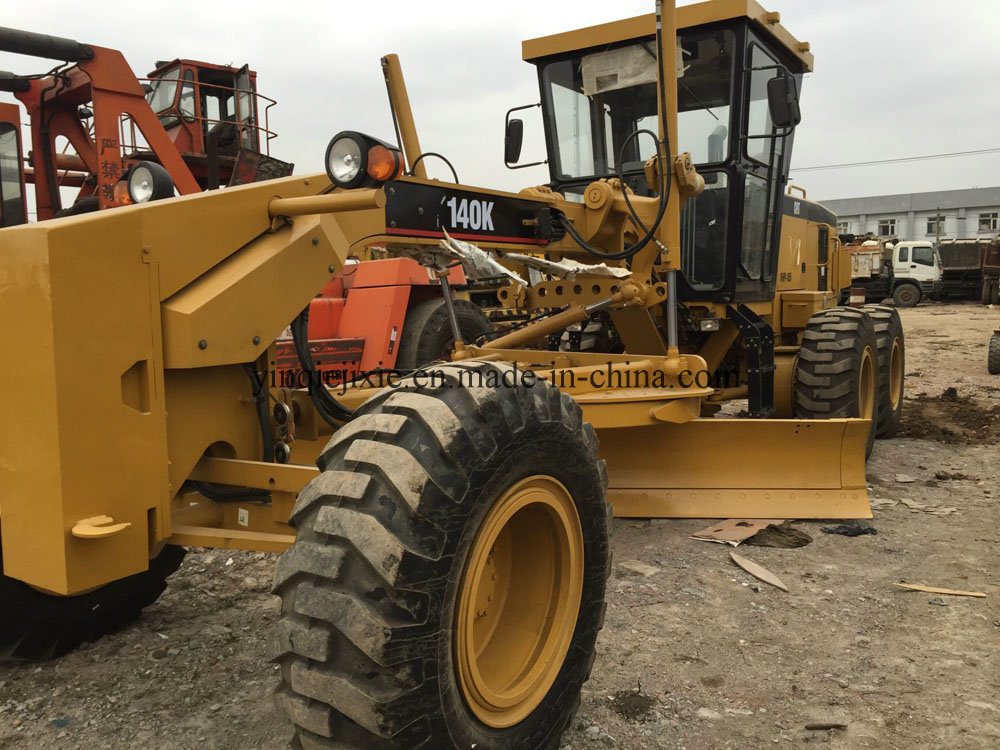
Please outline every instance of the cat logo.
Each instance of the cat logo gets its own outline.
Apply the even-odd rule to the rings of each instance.
[[[450,208],[451,216],[451,228],[458,228],[487,231],[494,231],[492,216],[494,202],[483,200],[451,197],[443,203]]]

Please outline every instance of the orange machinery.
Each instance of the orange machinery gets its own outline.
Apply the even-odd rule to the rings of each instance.
[[[31,149],[25,160],[20,139],[20,113],[15,105],[0,107],[0,180],[4,186],[2,226],[26,222],[23,184],[34,184],[37,219],[43,220],[64,214],[60,187],[79,187],[74,206],[84,200],[85,210],[106,209],[128,201],[122,183],[133,166],[143,161],[162,166],[172,181],[172,190],[183,195],[228,184],[289,175],[293,166],[269,157],[267,147],[274,134],[267,127],[267,111],[275,102],[256,93],[256,74],[247,67],[235,68],[181,59],[159,64],[147,80],[137,78],[119,51],[66,39],[0,27],[0,51],[63,61],[46,74],[24,76],[0,71],[0,90],[11,92],[26,108],[31,134]],[[23,187],[17,196],[12,186],[19,183]]]

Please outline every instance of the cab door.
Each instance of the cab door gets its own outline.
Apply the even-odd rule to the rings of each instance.
[[[0,103],[0,226],[7,227],[27,223],[27,215],[25,199],[23,164],[20,134],[20,113],[16,104]]]

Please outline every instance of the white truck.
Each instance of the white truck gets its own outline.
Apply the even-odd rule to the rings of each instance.
[[[942,264],[932,242],[924,241],[904,241],[896,242],[872,239],[855,239],[841,248],[851,256],[852,278],[851,288],[844,291],[842,303],[846,303],[849,297],[860,297],[860,290],[864,291],[865,302],[878,302],[891,297],[897,306],[904,307],[916,306],[922,299],[940,294],[941,286]]]

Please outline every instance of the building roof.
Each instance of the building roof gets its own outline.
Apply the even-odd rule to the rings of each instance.
[[[966,189],[912,193],[819,201],[827,208],[839,216],[890,214],[899,214],[911,211],[918,212],[964,208],[989,207],[1000,206],[1000,187],[983,187]]]

